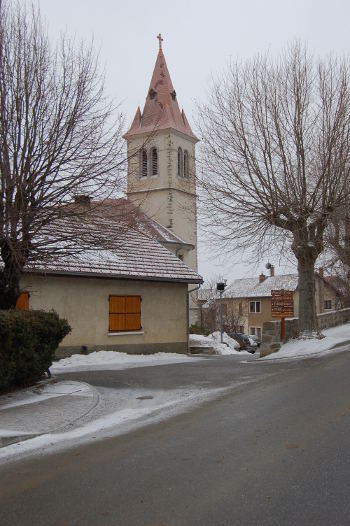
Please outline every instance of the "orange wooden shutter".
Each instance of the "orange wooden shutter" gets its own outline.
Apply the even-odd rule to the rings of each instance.
[[[16,305],[16,309],[19,310],[26,311],[24,310],[29,310],[29,293],[25,291],[26,292],[22,292],[17,299]]]
[[[141,296],[109,296],[109,331],[122,331],[141,330]]]
[[[141,330],[141,296],[130,296],[126,298],[126,330]]]

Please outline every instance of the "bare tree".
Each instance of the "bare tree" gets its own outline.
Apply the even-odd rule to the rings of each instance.
[[[123,156],[121,136],[122,119],[105,96],[103,78],[99,72],[96,59],[91,46],[76,46],[64,36],[56,48],[51,47],[38,10],[33,7],[28,11],[18,3],[13,4],[7,0],[0,0],[0,250],[2,262],[0,269],[0,308],[14,307],[19,291],[19,281],[22,270],[28,261],[43,257],[52,249],[57,233],[57,240],[66,239],[62,226],[62,208],[71,215],[82,216],[84,210],[80,207],[67,209],[66,203],[79,193],[101,198],[121,190]],[[50,242],[46,247],[42,233],[50,227]],[[67,235],[68,240],[74,235],[71,230]],[[55,233],[54,224],[58,225]]]
[[[344,303],[346,307],[350,307],[350,216],[348,206],[342,209],[336,210],[332,217],[330,224],[326,232],[326,245],[328,254],[327,269],[332,272],[334,281],[341,290],[344,297]]]
[[[349,65],[346,61],[333,58],[316,61],[304,47],[297,43],[293,45],[277,60],[260,56],[245,64],[233,64],[222,79],[214,83],[208,104],[199,107],[199,123],[203,142],[201,186],[204,194],[204,210],[208,212],[209,224],[216,237],[230,246],[240,249],[249,246],[259,247],[261,252],[277,243],[288,241],[298,263],[300,330],[305,334],[317,331],[315,297],[314,264],[324,247],[324,235],[331,214],[349,203],[350,108]]]

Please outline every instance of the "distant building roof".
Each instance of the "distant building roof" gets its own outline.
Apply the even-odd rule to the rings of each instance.
[[[269,276],[261,283],[259,283],[259,277],[247,278],[234,280],[227,288],[224,293],[224,298],[240,298],[263,297],[267,297],[271,296],[271,290],[280,289],[295,291],[298,285],[298,274],[287,274],[285,275]]]

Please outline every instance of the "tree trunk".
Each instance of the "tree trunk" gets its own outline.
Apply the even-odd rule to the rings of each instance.
[[[20,293],[20,280],[21,272],[19,266],[18,261],[11,251],[7,243],[4,240],[1,244],[1,257],[3,261],[3,267],[0,271],[0,309],[8,309],[15,308],[17,299]]]
[[[299,329],[301,335],[311,336],[316,332],[318,332],[318,326],[316,312],[315,285],[315,277],[314,270],[316,258],[314,248],[306,246],[299,247],[294,252],[298,261],[298,281],[299,303]]]

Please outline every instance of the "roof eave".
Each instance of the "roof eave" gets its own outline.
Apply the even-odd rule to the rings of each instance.
[[[155,135],[159,132],[172,131],[189,140],[195,144],[201,140],[192,133],[190,134],[181,131],[173,127],[169,126],[167,127],[158,127],[152,130],[143,130],[141,126],[138,130],[128,130],[123,136],[124,139],[127,140],[135,136],[139,137],[143,136],[147,136]]]
[[[101,279],[121,279],[125,280],[148,281],[154,281],[184,283],[193,284],[191,283],[199,284],[203,283],[203,279],[200,275],[198,278],[173,278],[161,276],[145,276],[125,274],[116,274],[112,273],[108,274],[101,274],[100,272],[88,271],[56,270],[39,270],[29,269],[24,271],[24,274],[46,275],[57,276],[80,277],[91,277]]]

